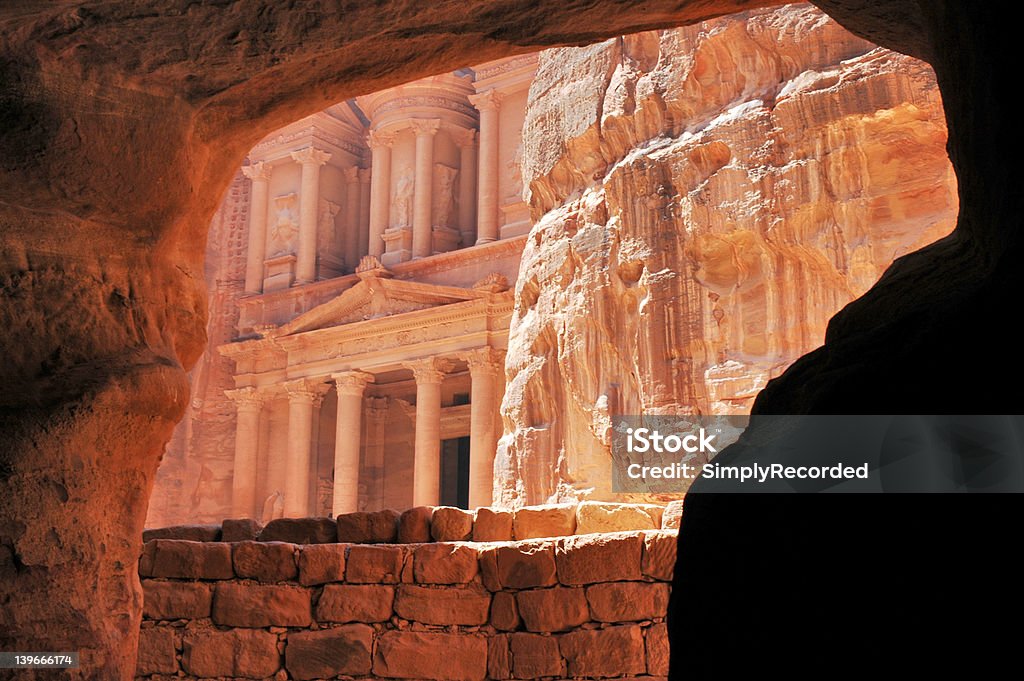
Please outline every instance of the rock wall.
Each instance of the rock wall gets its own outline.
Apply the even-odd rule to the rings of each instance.
[[[758,391],[796,359],[822,343],[830,317],[870,287],[894,259],[950,233],[957,216],[956,182],[945,150],[946,130],[935,76],[926,64],[855,38],[812,6],[794,5],[714,20],[679,29],[636,34],[585,47],[543,51],[531,91],[524,131],[523,173],[536,222],[523,256],[507,357],[508,387],[502,409],[506,430],[498,449],[499,502],[509,506],[582,498],[620,498],[610,490],[609,431],[613,414],[747,414]]]
[[[144,598],[136,678],[268,678],[317,679],[336,677],[432,679],[438,681],[553,678],[596,679],[629,675],[664,679],[668,673],[667,607],[677,538],[674,530],[602,534],[523,542],[410,544],[401,546],[362,544],[299,544],[247,541],[232,543],[158,539],[146,543],[140,565]]]

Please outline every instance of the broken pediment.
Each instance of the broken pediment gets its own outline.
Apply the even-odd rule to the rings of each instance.
[[[361,275],[359,282],[342,292],[337,297],[310,310],[271,332],[270,336],[279,337],[386,317],[478,299],[486,296],[486,291],[397,280],[373,271],[369,276]]]

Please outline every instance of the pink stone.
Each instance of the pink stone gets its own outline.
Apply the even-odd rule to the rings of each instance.
[[[452,586],[436,588],[407,584],[403,584],[398,587],[394,605],[395,613],[401,618],[426,624],[445,625],[484,625],[487,621],[491,602],[490,593],[478,584],[473,584],[456,587]]]
[[[140,630],[136,671],[136,676],[147,676],[151,674],[175,674],[178,668],[176,658],[175,641],[175,629],[168,627],[145,627]]]
[[[263,678],[273,675],[280,668],[280,657],[277,646],[277,635],[264,631],[240,629],[221,631],[212,628],[187,632],[183,642],[182,666],[187,673],[199,677],[230,677]]]
[[[295,556],[296,546],[289,543],[245,541],[233,545],[232,555],[235,574],[239,577],[255,579],[266,583],[295,580],[297,576],[297,569]]]
[[[373,512],[356,512],[338,515],[336,519],[337,527],[337,538],[338,542],[357,543],[394,543],[397,538],[399,518],[399,512],[389,509]]]
[[[343,581],[346,561],[345,557],[348,546],[343,544],[323,544],[302,546],[298,558],[299,582],[306,586]]]
[[[221,540],[221,526],[214,524],[197,524],[193,525],[180,525],[144,530],[142,537],[143,543],[158,539],[182,540],[202,542],[215,542]]]
[[[431,518],[434,511],[431,507],[422,506],[409,509],[402,513],[399,520],[398,543],[425,543],[431,541]]]
[[[161,620],[186,619],[201,619],[210,617],[212,598],[212,586],[205,583],[146,580],[142,581],[144,597],[143,608],[143,616],[148,619]]]
[[[253,519],[224,519],[222,523],[221,541],[228,542],[252,541],[257,540],[263,526],[257,521]]]
[[[516,598],[519,613],[527,630],[534,632],[555,632],[567,630],[589,621],[589,610],[583,588],[553,587],[555,588],[529,590],[517,593]]]
[[[473,513],[462,509],[442,506],[434,509],[431,521],[431,534],[434,540],[444,542],[469,540],[472,536],[473,528]]]
[[[402,572],[404,552],[402,548],[389,546],[355,545],[349,549],[346,567],[346,581],[353,583],[399,583]]]
[[[515,595],[509,592],[498,592],[493,595],[491,604],[490,623],[496,629],[504,631],[513,631],[518,628],[520,621]]]
[[[562,539],[556,544],[555,558],[559,583],[570,585],[575,585],[617,581],[635,581],[641,579],[641,555],[643,544],[643,536],[638,532],[622,532],[605,535],[583,535]]]
[[[213,621],[218,625],[234,627],[250,627],[257,628],[273,626],[305,627],[311,625],[311,595],[308,589],[293,586],[244,584],[225,582],[217,585],[214,595],[212,614]]]
[[[213,580],[230,579],[234,576],[231,559],[231,548],[228,544],[213,542],[197,542],[181,540],[158,540],[146,544],[150,562],[150,571],[146,576],[188,579],[204,579]]]
[[[308,544],[333,543],[337,541],[337,527],[334,520],[327,518],[281,518],[270,521],[259,534],[259,541],[276,541],[297,544]]]
[[[511,655],[509,645],[509,635],[496,635],[487,639],[488,646],[487,649],[487,669],[489,678],[499,680],[512,678],[511,663]]]
[[[644,641],[640,627],[636,625],[629,625],[590,630],[579,630],[561,636],[559,640],[560,651],[567,664],[567,675],[573,677],[615,677],[630,674],[642,674],[646,672]]]
[[[591,618],[596,621],[614,623],[666,617],[669,594],[668,584],[637,582],[615,582],[596,584],[586,587],[586,595],[590,608]]]
[[[659,676],[667,676],[669,667],[669,642],[666,623],[659,623],[648,627],[646,631],[645,642],[648,674]]]
[[[519,542],[499,545],[482,551],[480,564],[484,575],[484,584],[493,590],[505,588],[512,589],[523,589],[557,584],[554,543],[550,541],[535,541],[533,542]]]
[[[472,539],[477,542],[508,541],[513,538],[512,532],[513,516],[512,512],[492,509],[485,507],[477,509],[473,527]]]
[[[373,674],[378,677],[412,679],[428,679],[432,681],[483,681],[487,675],[488,646],[485,638],[477,634],[461,634],[403,631],[387,631],[380,635],[374,657]]]
[[[363,624],[351,624],[345,626],[317,631],[294,632],[289,634],[285,650],[285,666],[293,679],[302,680],[333,678],[339,675],[360,676],[369,674],[371,667],[371,656],[373,628]]]
[[[510,636],[510,643],[513,677],[519,679],[533,679],[543,677],[561,676],[565,674],[564,664],[560,655],[558,640],[554,637],[528,633],[517,633]]]
[[[569,504],[527,507],[515,510],[513,524],[513,534],[515,539],[520,540],[538,538],[566,536],[574,534],[576,525],[575,510],[575,505]]]
[[[349,585],[329,584],[324,587],[316,611],[316,619],[321,622],[380,622],[388,620],[391,616],[394,597],[394,587],[381,585]]]
[[[644,536],[644,547],[642,561],[642,571],[645,576],[658,580],[668,582],[672,580],[676,559],[677,544],[678,540],[677,531],[664,531],[646,532]]]
[[[466,544],[446,543],[435,543],[416,547],[413,554],[414,577],[416,582],[432,584],[457,584],[470,582],[478,574],[478,555],[476,549]]]

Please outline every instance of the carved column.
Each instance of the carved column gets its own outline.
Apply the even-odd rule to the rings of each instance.
[[[234,466],[232,481],[232,518],[256,518],[256,487],[260,421],[262,408],[266,397],[254,387],[245,387],[240,389],[224,391],[226,395],[235,402],[237,411],[235,441]]]
[[[312,282],[316,279],[317,237],[317,211],[319,196],[319,186],[320,168],[330,157],[330,153],[310,147],[290,154],[292,158],[301,165],[301,177],[299,219],[299,240],[297,252],[296,275],[296,285]]]
[[[428,257],[433,252],[432,209],[434,138],[440,126],[440,119],[414,119],[410,123],[415,136],[415,177],[413,211],[413,229],[412,258]]]
[[[305,378],[286,384],[289,403],[288,435],[287,454],[288,462],[284,487],[284,516],[289,517],[304,517],[310,514],[309,501],[310,473],[314,410],[321,404],[323,396],[323,388]]]
[[[368,253],[380,259],[385,249],[383,235],[389,224],[391,172],[391,146],[394,141],[393,135],[371,130],[368,141],[372,155],[372,171],[370,187],[369,242]]]
[[[370,205],[371,169],[360,169],[358,173],[360,188],[359,213],[358,220],[359,241],[358,254],[360,259],[369,252],[369,227]]]
[[[260,162],[242,168],[243,173],[252,183],[250,203],[249,228],[244,290],[248,293],[262,293],[264,262],[266,255],[266,239],[268,204],[268,183],[271,169],[264,163]]]
[[[384,487],[385,477],[384,454],[386,442],[386,431],[389,402],[387,397],[368,398],[365,409],[366,427],[367,438],[364,447],[364,473],[370,478],[366,486],[367,494],[367,509],[372,510],[384,509]]]
[[[498,204],[499,200],[499,107],[502,95],[494,90],[489,90],[476,95],[472,95],[468,98],[480,112],[480,136],[478,186],[478,215],[477,244],[492,242],[499,238]]]
[[[474,245],[476,237],[476,211],[477,207],[476,194],[477,171],[476,166],[476,130],[461,129],[452,135],[460,150],[459,197],[459,227],[461,234],[463,247]]]
[[[353,270],[358,264],[360,258],[359,245],[360,232],[359,225],[360,199],[359,167],[353,166],[343,170],[346,183],[346,191],[344,255],[345,264],[347,268]]]
[[[439,504],[440,486],[440,439],[441,387],[445,373],[450,369],[450,362],[432,357],[408,363],[406,366],[412,370],[416,381],[416,402],[413,489],[413,505],[435,505]]]
[[[494,461],[499,433],[495,407],[504,355],[501,351],[488,347],[475,350],[464,355],[469,367],[471,382],[469,501],[470,508],[490,505],[492,501]]]
[[[365,386],[374,380],[373,375],[360,371],[350,371],[331,375],[335,382],[337,394],[337,412],[332,510],[334,516],[357,511],[358,507],[360,465],[360,452],[362,425],[362,400]]]

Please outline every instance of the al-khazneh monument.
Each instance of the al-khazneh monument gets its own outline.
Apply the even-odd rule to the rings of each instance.
[[[556,49],[465,68],[340,103],[270,134],[251,151],[211,224],[207,270],[210,294],[209,352],[193,372],[193,404],[164,457],[150,509],[149,526],[237,517],[308,516],[421,505],[512,506],[582,498],[611,499],[608,431],[615,413],[734,413],[747,411],[756,392],[797,358],[821,344],[829,317],[872,284],[893,259],[949,233],[958,208],[938,90],[928,66],[853,37],[810,6],[789,6],[579,47]]]

